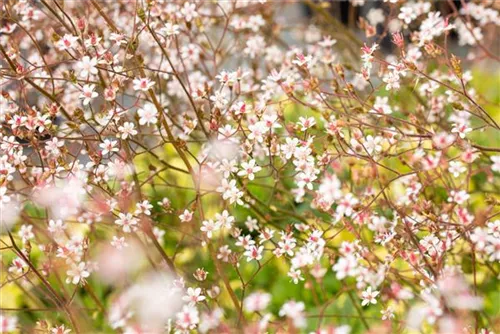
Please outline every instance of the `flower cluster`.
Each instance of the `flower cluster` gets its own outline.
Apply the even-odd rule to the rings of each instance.
[[[325,333],[429,331],[443,333],[490,333],[499,324],[497,287],[500,269],[500,135],[497,76],[496,97],[475,78],[484,72],[474,64],[487,64],[489,81],[500,60],[490,46],[500,24],[497,2],[486,1],[472,3],[408,1],[350,2],[365,9],[355,32],[332,16],[336,2],[254,1],[95,1],[18,0],[1,3],[4,14],[0,29],[1,75],[0,116],[0,205],[2,265],[8,270],[2,275],[1,332],[83,333],[88,332],[150,333],[302,332]],[[287,12],[307,8],[313,17],[295,25]]]

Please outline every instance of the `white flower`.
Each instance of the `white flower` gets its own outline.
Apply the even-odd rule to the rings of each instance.
[[[291,138],[287,137],[286,139],[286,143],[280,145],[280,149],[284,155],[286,160],[289,160],[294,154],[296,150],[299,143],[299,142],[298,138]]]
[[[4,313],[0,315],[0,332],[3,333],[8,333],[16,331],[18,326],[18,320],[16,316],[9,316]]]
[[[375,290],[376,291],[372,291],[372,289],[370,285],[366,290],[362,292],[362,301],[361,305],[364,306],[371,304],[377,304],[377,302],[376,298],[379,294],[379,292]]]
[[[81,262],[77,264],[73,264],[71,269],[67,271],[68,278],[66,279],[66,283],[78,284],[82,282],[84,282],[85,278],[89,277],[90,276],[90,272],[88,271],[87,266],[85,262]]]
[[[456,139],[456,136],[449,134],[445,132],[440,132],[442,133],[435,134],[432,138],[433,145],[438,149],[442,149],[446,148],[454,143]]]
[[[462,204],[470,198],[470,195],[464,190],[459,191],[451,190],[450,192],[450,196],[447,200],[449,201],[447,202],[454,202],[460,205]]]
[[[230,173],[234,173],[238,171],[238,168],[236,167],[237,163],[236,160],[232,159],[233,160],[223,159],[220,164],[218,168],[218,171],[223,173],[223,177],[226,178],[227,178],[232,174]]]
[[[108,139],[104,139],[103,143],[100,143],[99,146],[101,149],[101,154],[104,155],[114,152],[118,152],[120,150],[115,146],[117,145],[117,141]]]
[[[251,58],[256,58],[256,57],[264,52],[266,48],[266,44],[263,36],[257,35],[249,38],[246,43],[246,48],[242,51],[246,54]]]
[[[180,17],[185,19],[187,22],[191,22],[193,19],[198,17],[199,15],[196,10],[196,4],[187,2],[186,1],[180,11],[181,16]]]
[[[119,45],[123,45],[127,44],[126,36],[120,33],[111,33],[110,36],[110,40],[115,42],[115,43]]]
[[[365,140],[364,144],[363,145],[369,155],[373,154],[378,153],[382,151],[382,147],[380,144],[382,141],[382,137],[378,136],[374,137],[370,135],[368,135]]]
[[[456,133],[458,134],[460,138],[464,139],[468,133],[472,131],[472,128],[468,127],[467,124],[453,124],[453,127],[451,131],[452,133]]]
[[[229,261],[229,257],[232,252],[228,245],[224,245],[219,248],[219,251],[217,255],[217,259],[219,259],[225,262],[227,262]]]
[[[124,249],[122,248],[128,247],[128,243],[127,243],[125,238],[123,237],[119,237],[113,236],[113,240],[110,243],[112,246],[119,250]]]
[[[500,155],[496,156],[491,156],[490,159],[493,163],[493,165],[491,167],[492,171],[500,173]]]
[[[153,207],[148,200],[145,200],[139,203],[136,203],[136,210],[134,213],[137,215],[143,213],[148,216],[151,215],[151,210]]]
[[[211,220],[206,220],[202,222],[202,227],[199,229],[203,232],[205,232],[208,238],[212,238],[212,233],[215,231],[219,230],[220,227],[219,224],[210,219]]]
[[[367,16],[366,16],[371,25],[375,26],[380,23],[383,23],[385,20],[385,16],[382,8],[373,8],[368,12]]]
[[[322,41],[318,42],[318,46],[319,45],[322,47],[327,48],[331,47],[337,43],[337,40],[332,38],[331,36],[324,36]]]
[[[464,23],[460,20],[456,20],[455,23],[459,39],[458,42],[460,46],[467,45],[476,45],[478,41],[481,42],[484,38],[481,27],[474,27],[470,22]]]
[[[309,67],[310,64],[313,59],[312,56],[308,55],[309,56],[305,56],[301,53],[300,53],[296,55],[296,59],[292,61],[292,63],[300,67],[306,65],[306,67]]]
[[[352,193],[347,193],[340,201],[339,199],[338,205],[336,209],[337,217],[340,218],[345,215],[345,216],[350,217],[354,212],[353,208],[357,203],[358,205],[359,201]]]
[[[137,91],[147,91],[156,84],[153,82],[148,78],[138,78],[133,80],[133,89]]]
[[[285,303],[281,308],[279,312],[279,316],[285,316],[292,320],[295,327],[300,328],[305,327],[306,323],[305,315],[304,314],[305,306],[303,302],[297,302],[292,300]]]
[[[394,310],[390,307],[389,307],[386,309],[381,311],[382,316],[382,320],[390,320],[394,318],[395,317],[394,312]]]
[[[79,96],[80,99],[83,99],[83,104],[84,106],[88,105],[91,101],[93,99],[100,95],[96,92],[94,92],[95,86],[95,84],[94,84],[89,85],[87,84],[82,87],[82,91],[80,95]]]
[[[64,224],[62,220],[59,219],[54,221],[54,220],[50,219],[49,224],[48,230],[51,234],[55,234],[60,233],[65,229],[66,229],[66,225]]]
[[[299,126],[300,126],[300,130],[303,131],[305,131],[314,126],[316,123],[315,119],[312,117],[304,118],[306,117],[299,117],[298,127]]]
[[[244,236],[246,237],[240,236],[238,237],[238,241],[234,244],[237,246],[242,247],[246,249],[250,246],[253,245],[255,245],[255,242],[250,235]]]
[[[397,73],[393,72],[389,72],[389,73],[385,75],[382,79],[386,84],[386,90],[390,91],[391,90],[398,90],[400,87],[400,77]]]
[[[236,180],[232,180],[228,182],[226,178],[222,180],[222,185],[216,189],[216,191],[222,193],[222,198],[225,200],[229,200],[230,204],[232,204],[235,202],[240,205],[243,205],[243,200],[242,202],[241,197],[243,197],[244,193],[237,188],[236,185]]]
[[[17,274],[21,274],[23,273],[25,269],[29,267],[27,263],[20,257],[16,257],[12,262],[8,270],[8,272]]]
[[[269,304],[271,300],[271,295],[267,293],[261,292],[254,292],[246,297],[244,300],[243,305],[244,309],[248,312],[259,312],[265,310]]]
[[[475,246],[478,251],[482,251],[486,247],[488,238],[488,234],[486,230],[485,229],[477,226],[471,234],[470,237],[471,242],[475,244]]]
[[[247,258],[247,262],[249,262],[253,260],[260,261],[262,258],[262,254],[264,247],[262,246],[258,247],[254,245],[252,245],[247,247],[245,253],[244,251],[244,256],[248,257]]]
[[[136,129],[135,131],[135,125],[131,122],[125,122],[123,125],[118,128],[118,129],[121,134],[121,135],[118,137],[122,139],[126,139],[130,136],[133,136],[137,134],[138,133]]]
[[[90,75],[95,75],[98,73],[98,69],[96,68],[97,62],[97,57],[91,58],[89,56],[85,56],[77,63],[76,67],[79,71],[79,76],[83,78],[87,78]]]
[[[450,161],[448,170],[454,177],[458,177],[461,173],[463,173],[468,169],[459,161]]]
[[[71,329],[65,327],[65,325],[61,325],[59,326],[55,326],[51,328],[51,334],[69,334],[71,331]]]
[[[410,24],[413,20],[417,18],[417,13],[416,13],[414,8],[409,6],[402,6],[399,13],[398,18],[404,21],[406,25],[407,24]]]
[[[193,212],[190,211],[186,209],[181,215],[179,215],[181,222],[190,222],[192,220],[193,216]]]
[[[23,224],[20,229],[18,233],[18,234],[21,238],[23,242],[25,242],[34,238],[34,235],[32,231],[33,227],[32,225]]]
[[[225,94],[218,91],[213,94],[215,95],[210,96],[210,101],[214,102],[215,107],[219,109],[224,109],[228,102],[227,98],[226,100]]]
[[[250,134],[248,135],[248,139],[251,140],[255,140],[261,143],[264,141],[264,136],[269,130],[269,129],[263,121],[259,121],[254,124],[249,125],[248,128],[250,130]]]
[[[64,141],[61,140],[61,141],[55,137],[46,142],[45,148],[47,151],[49,153],[56,157],[57,157],[61,154],[60,147],[64,146]]]
[[[303,281],[304,279],[304,278],[301,274],[301,270],[297,269],[290,269],[289,273],[288,271],[288,276],[292,278],[292,282],[295,284],[298,284],[299,281]]]
[[[376,96],[376,99],[372,110],[368,111],[371,113],[384,114],[390,114],[392,113],[392,109],[388,102],[389,98],[387,97]]]
[[[115,220],[115,224],[122,226],[123,231],[127,233],[129,233],[136,230],[137,229],[136,225],[138,224],[138,220],[131,215],[133,214],[127,213],[128,214],[120,213],[119,214],[119,219]]]
[[[175,24],[170,23],[172,22],[167,22],[164,27],[163,27],[158,31],[162,34],[167,37],[170,37],[174,35],[178,35],[180,33],[179,30],[180,29],[179,25]]]
[[[57,48],[61,51],[64,51],[69,49],[75,47],[76,43],[76,42],[79,38],[79,37],[71,35],[72,34],[65,34],[56,44]]]
[[[157,118],[158,112],[156,108],[153,104],[149,103],[146,103],[143,108],[139,108],[137,112],[138,112],[139,118],[140,116],[139,123],[141,125],[145,125],[156,124],[158,120]]]
[[[199,322],[199,314],[197,309],[193,306],[185,305],[182,310],[182,311],[176,314],[176,325],[179,329],[183,329],[185,331],[179,331],[179,333],[186,333],[190,331],[188,330],[194,329]]]
[[[336,272],[336,278],[340,280],[341,280],[348,276],[355,276],[357,272],[357,261],[355,257],[351,255],[346,257],[341,257],[333,267],[332,269]]]
[[[206,299],[206,297],[201,294],[201,288],[195,288],[197,289],[189,288],[187,290],[187,295],[185,295],[182,299],[187,302],[189,302],[189,306],[193,306],[199,302],[200,302]]]
[[[495,238],[499,238],[500,240],[500,219],[487,223],[488,230],[488,234],[494,235],[492,236]]]
[[[217,213],[215,216],[215,219],[219,226],[222,226],[229,229],[232,227],[232,224],[235,220],[235,218],[229,214],[230,213],[226,210],[225,209],[222,213],[222,214]]]
[[[256,165],[256,163],[254,159],[253,159],[248,162],[242,162],[241,165],[242,168],[238,173],[239,176],[247,176],[249,180],[254,180],[255,176],[256,175],[253,174],[258,172],[262,169],[260,166]]]

